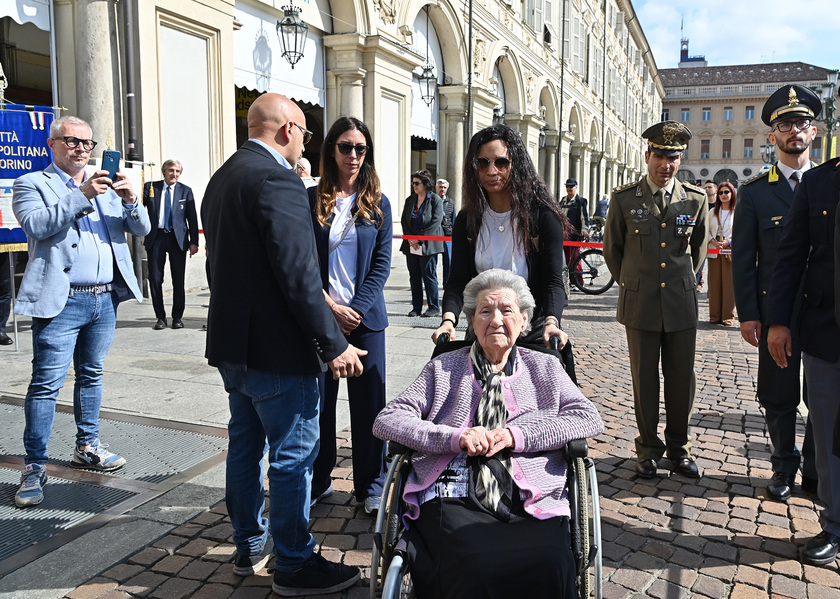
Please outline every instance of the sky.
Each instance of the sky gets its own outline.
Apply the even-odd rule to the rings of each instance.
[[[681,22],[684,16],[684,34],[689,40],[689,56],[704,55],[710,66],[799,61],[834,70],[840,70],[840,3],[836,0],[696,0],[631,0],[655,59],[658,68],[677,68],[680,56]]]

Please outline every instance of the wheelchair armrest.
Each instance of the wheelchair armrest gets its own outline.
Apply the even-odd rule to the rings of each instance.
[[[388,455],[393,456],[399,454],[410,453],[411,449],[395,441],[388,441]]]
[[[575,439],[567,443],[566,448],[567,456],[573,459],[580,458],[584,458],[588,456],[588,444],[586,439]]]

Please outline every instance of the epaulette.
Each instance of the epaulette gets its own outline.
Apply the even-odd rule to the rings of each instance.
[[[818,165],[814,166],[809,170],[814,170],[820,168],[826,167],[827,165],[835,167],[840,167],[840,157],[834,157],[836,158],[829,159]]]
[[[613,193],[617,193],[634,187],[638,185],[639,181],[633,181],[635,182],[628,183],[618,187],[613,190]]]
[[[705,194],[705,190],[702,188],[690,182],[684,181],[680,183],[682,183],[683,187],[686,187],[694,191]]]
[[[770,170],[769,169],[758,173],[747,179],[740,185],[747,185],[761,179],[769,174]]]

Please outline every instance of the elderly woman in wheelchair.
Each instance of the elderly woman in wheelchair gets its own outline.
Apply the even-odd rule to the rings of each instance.
[[[517,347],[516,341],[527,333],[535,302],[524,279],[508,271],[493,268],[478,275],[466,286],[463,309],[476,340],[472,346],[441,355],[426,365],[418,379],[378,415],[372,431],[382,439],[398,442],[414,451],[404,492],[407,558],[416,597],[509,597],[514,596],[575,597],[575,566],[571,550],[569,523],[570,510],[566,487],[567,464],[563,448],[569,441],[598,435],[604,428],[595,406],[574,386],[555,356]]]

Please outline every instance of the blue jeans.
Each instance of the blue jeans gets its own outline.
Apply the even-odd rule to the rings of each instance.
[[[117,305],[112,292],[96,295],[92,293],[75,293],[71,291],[63,310],[54,318],[33,318],[32,325],[33,351],[33,372],[25,400],[25,427],[23,440],[26,453],[25,464],[42,464],[47,462],[47,447],[52,431],[57,396],[65,381],[72,358],[75,370],[74,399],[74,414],[77,427],[76,445],[89,445],[99,437],[99,417],[102,395],[102,378],[105,359],[114,335]]]
[[[319,394],[316,375],[288,375],[255,370],[242,371],[219,368],[229,399],[229,449],[226,465],[226,504],[234,530],[233,539],[239,554],[252,555],[261,552],[270,528],[275,544],[275,567],[282,572],[297,570],[314,551],[315,542],[308,529],[312,466],[319,449]],[[269,466],[268,476],[271,498],[268,521],[263,515],[265,506],[262,459],[267,451]]]

